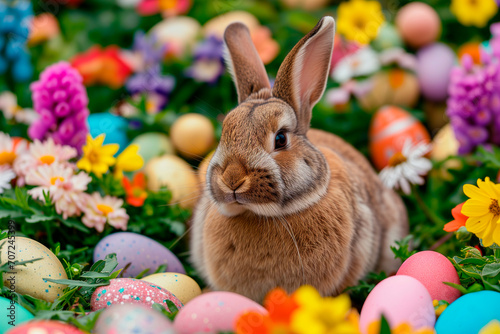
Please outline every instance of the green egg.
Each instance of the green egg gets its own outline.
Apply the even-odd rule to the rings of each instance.
[[[392,25],[387,23],[382,25],[379,30],[378,35],[372,43],[372,47],[379,52],[389,48],[398,47],[403,47],[404,44],[400,35],[396,28]]]
[[[34,317],[30,312],[20,305],[16,303],[11,303],[11,300],[0,296],[0,333],[6,333],[7,331],[18,325],[33,319]]]
[[[165,134],[154,132],[142,134],[135,138],[132,142],[132,144],[138,144],[139,148],[138,154],[142,156],[146,164],[152,158],[166,154],[174,154],[174,149],[169,138]]]

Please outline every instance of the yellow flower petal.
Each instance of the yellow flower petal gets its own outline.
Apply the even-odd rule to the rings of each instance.
[[[490,181],[489,177],[485,177],[485,181],[481,181],[479,178],[477,182],[480,189],[486,192],[486,193],[490,198],[494,198],[496,199],[500,198],[500,192],[495,188],[495,184]]]
[[[490,198],[486,192],[473,185],[469,184],[467,184],[463,186],[463,190],[466,196],[470,198],[489,200]]]
[[[90,172],[92,167],[89,160],[85,157],[82,157],[77,163],[77,168],[78,168],[87,172]]]
[[[91,144],[95,146],[102,146],[105,138],[105,134],[99,134],[94,140],[90,140]],[[89,141],[88,138],[87,140]]]
[[[102,146],[100,150],[100,153],[104,155],[109,155],[114,156],[112,155],[116,154],[119,149],[119,145],[117,144],[109,144]]]
[[[482,216],[468,218],[466,222],[466,228],[469,232],[474,233],[478,233],[484,230],[489,222],[490,224],[492,217],[494,216],[490,213],[487,214]]]
[[[478,216],[482,216],[488,213],[489,211],[490,200],[486,201],[482,201],[473,199],[468,199],[463,206],[461,211],[465,216],[469,217]]]
[[[139,146],[134,144],[132,144],[125,149],[117,158],[116,166],[116,167],[129,172],[138,170],[143,167],[144,161],[142,157],[138,154]]]

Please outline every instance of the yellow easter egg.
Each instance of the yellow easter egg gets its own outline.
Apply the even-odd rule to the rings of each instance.
[[[171,139],[178,152],[182,155],[189,158],[198,158],[206,154],[214,145],[215,139],[214,127],[208,118],[202,115],[193,113],[189,113],[180,117],[175,121],[170,130]]]
[[[1,257],[0,255],[1,263],[5,263],[9,261],[26,261],[41,258],[41,260],[26,264],[26,266],[19,265],[8,272],[4,273],[3,278],[4,285],[21,294],[26,294],[50,302],[61,296],[66,285],[63,285],[46,281],[45,278],[56,279],[68,279],[66,273],[59,259],[46,247],[35,240],[23,237],[15,237],[15,239],[5,239],[0,241]]]
[[[147,178],[147,186],[150,191],[158,191],[162,186],[166,186],[172,193],[171,203],[176,203],[185,208],[192,208],[196,202],[199,195],[199,183],[194,171],[189,164],[177,156],[171,155],[164,155],[152,159],[147,163],[144,170]]]
[[[215,152],[215,150],[214,150],[207,155],[200,164],[197,171],[198,179],[200,183],[200,185],[204,185],[206,182],[206,175],[209,165],[211,158],[212,160],[213,155]]]
[[[176,296],[184,305],[194,298],[201,294],[201,290],[199,286],[193,279],[188,276],[178,273],[159,273],[147,276],[141,279],[154,284],[158,286],[167,290]]]
[[[432,142],[431,158],[437,161],[442,161],[451,156],[458,155],[459,143],[456,138],[453,130],[451,124],[447,124],[437,133]]]
[[[227,26],[231,23],[236,21],[241,22],[246,25],[251,32],[253,31],[260,25],[259,22],[255,16],[245,11],[230,11],[232,12],[225,13],[215,17],[206,22],[202,29],[204,37],[215,36],[222,39],[225,30]]]

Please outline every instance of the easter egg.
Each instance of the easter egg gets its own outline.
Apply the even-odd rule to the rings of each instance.
[[[162,288],[151,283],[136,279],[128,278],[118,278],[116,279],[111,279],[109,285],[97,288],[92,295],[90,304],[92,311],[96,311],[100,309],[106,308],[112,305],[121,304],[138,304],[150,307],[155,303],[164,305],[166,310],[169,310],[167,300],[172,301],[179,310],[184,306],[172,293]]]
[[[446,99],[448,95],[448,89],[451,71],[455,63],[456,58],[454,53],[447,45],[440,43],[435,43],[424,48],[418,51],[417,56],[417,74],[422,93],[427,99],[434,101],[442,101]]]
[[[118,264],[116,270],[124,268],[130,264],[126,271],[122,273],[124,277],[134,277],[148,268],[150,273],[154,273],[160,265],[167,265],[167,270],[171,272],[186,273],[179,259],[167,248],[155,240],[139,234],[128,232],[117,232],[109,235],[99,241],[94,250],[93,258],[95,263],[99,260],[104,260],[107,254],[116,253]]]
[[[441,128],[438,132],[433,139],[432,144],[431,158],[437,161],[442,161],[451,156],[457,155],[458,153],[459,143],[456,138],[451,124],[448,124]]]
[[[458,275],[452,263],[446,257],[439,253],[432,251],[421,251],[411,256],[402,264],[396,275],[406,275],[417,279],[426,287],[430,295],[433,300],[444,300],[451,303],[460,296],[460,292],[456,289],[442,283],[447,282],[461,284]]]
[[[12,300],[2,297],[0,297],[0,333],[4,333],[13,326],[18,326],[23,323],[29,321],[35,317],[23,307]]]
[[[372,89],[367,93],[359,97],[359,101],[363,109],[367,111],[372,111],[386,105],[394,105],[412,109],[416,104],[420,95],[420,90],[418,81],[415,75],[402,69],[393,69],[385,72],[379,72],[372,77]]]
[[[435,329],[437,334],[464,334],[477,333],[492,320],[500,320],[500,293],[493,291],[481,291],[467,294],[459,298],[447,307],[439,317]]]
[[[199,166],[197,172],[198,179],[200,184],[203,185],[205,184],[206,180],[207,171],[209,166],[210,161],[213,156],[214,152],[215,154],[215,149],[214,151],[210,152],[202,161]]]
[[[127,137],[126,132],[128,125],[126,119],[120,116],[114,115],[108,112],[102,113],[94,113],[89,115],[88,120],[89,127],[90,131],[90,135],[94,138],[101,134],[106,134],[105,139],[103,144],[118,144],[120,147],[118,153],[120,153],[125,149],[129,142]]]
[[[145,163],[155,157],[166,154],[174,154],[174,149],[171,143],[169,138],[165,135],[161,133],[151,132],[153,133],[145,133],[138,136],[133,140],[131,144],[135,144],[139,146],[138,154],[143,157]]]
[[[185,208],[192,208],[196,202],[198,197],[199,183],[193,169],[189,164],[177,156],[171,155],[164,155],[164,156],[153,158],[147,163],[144,170],[147,177],[147,188],[152,191],[158,191],[163,185],[171,192],[172,196],[171,203],[175,203]]]
[[[144,281],[150,282],[167,290],[175,295],[184,305],[194,298],[201,294],[201,290],[198,284],[191,278],[185,275],[177,273],[165,272],[167,273],[159,273],[147,276],[141,279]]]
[[[430,136],[424,125],[420,122],[408,112],[400,108],[393,106],[387,106],[378,110],[373,117],[369,132],[369,136],[370,142],[369,147],[372,160],[375,166],[379,169],[384,168],[388,163],[390,158],[396,153],[401,151],[406,140],[409,139],[415,144],[424,141],[430,143]]]
[[[400,34],[398,30],[392,24],[386,23],[379,28],[377,37],[372,41],[372,46],[375,50],[380,51],[391,48],[398,47],[403,47],[403,42]]]
[[[14,284],[16,293],[25,294],[50,302],[52,302],[64,292],[65,285],[50,282],[45,280],[45,278],[56,279],[68,279],[66,273],[59,259],[46,247],[37,241],[23,237],[16,237],[12,244],[6,239],[0,241],[1,255],[1,264],[10,260],[19,261],[26,261],[40,258],[41,259],[25,265],[27,266],[15,266],[15,274],[4,273],[3,278],[4,284],[8,287]],[[15,260],[11,256],[7,250],[15,252]]]
[[[260,24],[256,17],[250,13],[246,11],[240,11],[232,11],[217,16],[207,21],[203,27],[203,34],[205,37],[214,36],[223,39],[224,32],[227,26],[231,23],[237,21],[241,22],[246,25],[251,32],[258,28]]]
[[[233,331],[236,321],[241,314],[247,311],[254,311],[264,314],[268,313],[262,306],[251,300],[243,296],[230,292],[210,292],[200,295],[192,300],[180,310],[174,321],[174,327],[179,334],[210,333],[229,332]]]
[[[167,49],[168,53],[176,57],[180,57],[192,48],[196,41],[201,28],[200,24],[195,18],[184,16],[179,16],[175,17],[171,17],[160,22],[153,27],[150,31],[151,34],[155,36],[156,40],[162,45],[168,45]]]
[[[48,321],[31,321],[21,325],[17,326],[5,333],[7,334],[83,334],[85,333],[73,326],[57,321],[50,320]]]
[[[308,11],[312,11],[317,10],[323,8],[327,5],[329,1],[327,0],[281,0],[281,1],[286,7],[295,9],[299,9]]]
[[[190,158],[196,158],[204,155],[214,146],[215,138],[214,127],[208,118],[202,115],[193,113],[189,113],[181,116],[175,121],[170,130],[170,136],[175,147],[181,155]]]
[[[375,321],[379,321],[383,313],[392,329],[404,322],[408,323],[415,329],[426,327],[434,328],[435,318],[434,308],[431,297],[425,286],[416,279],[412,277],[404,275],[396,275],[388,278],[378,283],[368,296],[362,308],[360,315],[360,329],[362,333],[366,334],[369,324]]]
[[[395,20],[396,26],[404,41],[410,46],[414,48],[419,48],[432,43],[437,40],[441,30],[441,23],[438,15],[432,7],[422,2],[411,2],[400,9],[397,14]]]
[[[131,334],[141,333],[145,334],[149,333],[154,334],[175,334],[172,323],[166,317],[156,310],[137,304],[117,304],[105,309],[99,317],[93,330],[94,334],[108,334],[112,333]]]

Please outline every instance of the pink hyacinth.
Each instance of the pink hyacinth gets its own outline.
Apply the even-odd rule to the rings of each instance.
[[[82,78],[78,71],[66,62],[60,62],[46,68],[41,74],[39,80],[31,84],[32,97],[34,109],[41,117],[31,125],[28,132],[31,139],[43,140],[48,138],[52,138],[56,144],[72,146],[80,152],[82,147],[85,143],[85,138],[89,131],[87,124],[87,118],[89,114],[88,105],[88,98],[86,90],[82,82]]]

